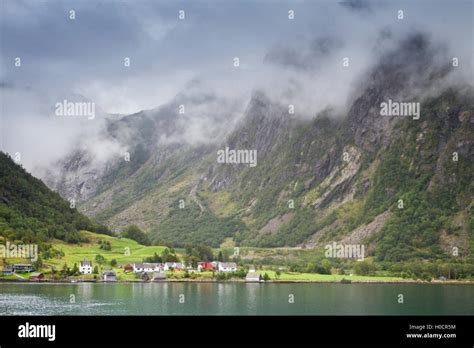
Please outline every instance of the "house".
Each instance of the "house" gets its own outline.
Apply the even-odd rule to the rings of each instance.
[[[139,263],[133,265],[133,270],[135,273],[150,272],[158,272],[163,271],[163,270],[165,266],[161,263]]]
[[[125,273],[133,272],[134,270],[134,266],[130,264],[126,264],[128,265],[125,265],[123,269]]]
[[[259,282],[261,279],[261,277],[259,273],[255,272],[248,272],[245,279],[247,283],[248,282]]]
[[[209,262],[199,262],[197,268],[200,271],[215,271],[216,267],[213,263]]]
[[[13,266],[11,265],[4,265],[3,271],[3,275],[12,275],[13,273]]]
[[[233,262],[227,262],[229,263],[221,262],[218,265],[218,271],[221,272],[233,272],[237,271],[237,264]]]
[[[92,261],[88,261],[84,260],[79,262],[81,263],[80,264],[79,269],[80,273],[85,274],[92,274]]]
[[[14,264],[13,267],[13,271],[16,272],[29,272],[33,271],[33,266],[30,264]]]
[[[116,273],[112,271],[104,271],[102,275],[102,278],[104,282],[116,282],[117,280]]]
[[[136,273],[140,273],[144,271],[144,268],[143,263],[139,263],[137,264],[133,264],[133,272]]]
[[[177,262],[178,263],[174,263],[173,269],[176,271],[181,271],[186,269],[185,265],[181,263]]]
[[[158,281],[162,281],[166,279],[166,274],[163,272],[155,272],[153,275],[152,281],[154,282]]]
[[[176,262],[165,262],[163,270],[166,271],[172,270],[175,271],[180,271],[185,269],[185,267],[182,263]]]
[[[35,281],[39,281],[43,279],[44,279],[44,275],[43,273],[35,272],[30,275],[29,280]]]

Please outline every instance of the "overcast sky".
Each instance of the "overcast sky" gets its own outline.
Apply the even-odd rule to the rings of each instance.
[[[263,89],[278,96],[293,82],[300,100],[298,105],[309,114],[330,104],[343,103],[353,80],[375,61],[377,52],[374,48],[384,30],[398,37],[415,30],[426,31],[434,40],[444,43],[451,55],[458,56],[463,67],[472,64],[473,38],[473,0],[429,1],[288,1],[270,0],[266,1],[178,0],[154,1],[102,1],[82,0],[34,1],[0,0],[1,61],[0,80],[2,149],[12,154],[22,152],[26,168],[31,168],[39,160],[61,155],[66,143],[87,121],[71,121],[53,118],[54,104],[65,99],[83,97],[95,102],[98,108],[108,113],[129,114],[161,105],[192,85],[200,91],[208,90],[224,98],[241,100],[243,109],[254,89]],[[341,57],[351,57],[351,69],[341,69]],[[295,20],[288,20],[288,10],[295,10]],[[240,68],[233,67],[234,56],[240,58]],[[131,67],[124,67],[124,57],[130,57]],[[396,12],[404,10],[404,20],[398,20]],[[179,10],[185,10],[185,20],[179,20]],[[21,57],[21,67],[15,67],[15,57]],[[75,20],[69,19],[71,9],[75,11]]]

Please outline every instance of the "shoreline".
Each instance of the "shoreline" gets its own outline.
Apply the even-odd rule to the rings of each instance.
[[[58,284],[80,284],[84,283],[101,284],[144,284],[167,283],[216,283],[220,284],[231,283],[256,284],[337,284],[342,284],[346,285],[355,284],[417,284],[466,285],[474,285],[474,280],[456,281],[440,281],[436,280],[431,282],[427,281],[415,280],[396,281],[366,280],[337,281],[327,280],[329,281],[314,280],[274,280],[257,282],[241,280],[227,280],[223,281],[217,280],[208,280],[174,279],[155,281],[133,281],[129,280],[119,281],[75,280],[76,281],[66,280],[31,280],[9,279],[4,279],[0,278],[0,283],[10,283],[14,284],[25,283]]]

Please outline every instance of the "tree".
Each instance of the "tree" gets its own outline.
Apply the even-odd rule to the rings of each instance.
[[[269,281],[270,279],[269,275],[266,273],[265,273],[263,277],[264,282],[265,281]]]
[[[358,275],[368,275],[374,272],[376,268],[372,261],[371,260],[367,260],[363,261],[357,261],[354,267],[354,272]]]
[[[40,256],[39,255],[37,259],[34,263],[33,261],[33,267],[35,271],[39,271],[43,266],[43,262]]]
[[[163,252],[161,256],[162,260],[162,262],[179,262],[179,259],[173,249],[173,252],[170,251],[170,249],[166,248]]]
[[[281,274],[280,270],[276,270],[275,275],[277,280],[278,279],[279,279]]]
[[[161,257],[155,252],[153,256],[144,258],[144,262],[155,263],[162,263],[162,257]]]
[[[61,276],[63,277],[67,276],[69,272],[69,268],[68,268],[66,263],[65,263],[62,268],[61,271]]]
[[[101,240],[99,241],[100,249],[102,249],[108,251],[112,250],[111,249],[111,245],[110,241]]]
[[[104,257],[102,255],[98,254],[97,254],[95,258],[95,262],[99,264],[100,265],[104,264],[106,261]]]
[[[116,267],[117,265],[117,260],[116,259],[112,259],[110,262],[110,264],[112,267]]]
[[[320,272],[318,273],[325,274],[331,274],[331,263],[328,259],[324,259],[321,261]]]
[[[134,225],[130,225],[123,231],[122,232],[122,236],[136,241],[137,242],[143,245],[151,245],[151,242],[147,234],[141,230],[138,226]]]
[[[93,270],[93,274],[98,274],[99,272],[98,266],[96,265],[95,265]]]
[[[77,265],[77,263],[74,263],[73,269],[70,271],[70,275],[78,275],[79,273],[79,269]]]

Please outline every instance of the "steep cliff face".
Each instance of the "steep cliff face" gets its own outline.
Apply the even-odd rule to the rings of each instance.
[[[55,187],[64,195],[78,189],[83,201],[81,210],[118,230],[131,222],[146,229],[155,240],[171,242],[177,245],[199,242],[217,246],[228,238],[241,245],[267,246],[317,247],[335,241],[367,244],[369,252],[384,260],[397,260],[415,257],[436,257],[450,253],[454,245],[467,255],[472,241],[473,154],[474,91],[468,86],[442,87],[452,68],[437,60],[437,51],[423,35],[413,35],[383,57],[361,83],[346,115],[338,115],[330,110],[322,111],[312,119],[300,119],[288,112],[288,106],[271,100],[262,92],[256,92],[250,101],[244,116],[227,136],[206,145],[165,143],[156,140],[164,132],[177,132],[180,125],[171,118],[130,116],[110,125],[109,134],[113,137],[124,121],[132,135],[128,138],[121,137],[123,144],[133,149],[134,163],[121,162],[109,165],[102,171],[87,171],[88,156],[79,153],[63,162],[63,178]],[[259,164],[253,167],[247,164],[217,163],[217,151],[225,149],[256,151]],[[419,103],[420,115],[381,116],[381,103],[389,101]]]

